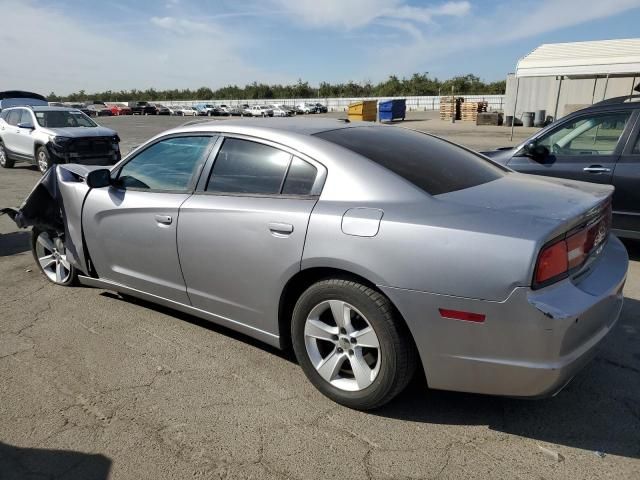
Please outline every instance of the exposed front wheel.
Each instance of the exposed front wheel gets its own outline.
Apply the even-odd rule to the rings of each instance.
[[[41,147],[37,149],[36,155],[37,165],[40,172],[43,174],[51,167],[50,157],[45,147]]]
[[[353,281],[338,279],[329,279],[314,284],[301,295],[294,309],[292,323],[292,342],[297,359],[309,380],[327,397],[348,407],[364,410],[380,407],[392,399],[405,388],[411,379],[415,370],[417,356],[415,347],[404,324],[387,298],[375,290]]]
[[[64,286],[70,286],[76,281],[76,271],[73,265],[68,260],[65,246],[62,237],[56,233],[43,231],[35,227],[32,231],[32,253],[40,270],[48,280],[57,285]]]
[[[14,165],[14,161],[8,158],[7,152],[2,143],[0,143],[0,167],[5,168],[12,168]]]

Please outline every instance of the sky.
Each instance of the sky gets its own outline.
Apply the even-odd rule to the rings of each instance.
[[[23,89],[46,94],[52,91],[60,95],[83,90],[87,92],[128,89],[221,87],[229,84],[266,83],[292,83],[300,79],[316,85],[320,82],[378,82],[393,74],[402,77],[418,72],[442,79],[472,72],[487,81],[501,80],[514,70],[517,60],[542,44],[547,43],[639,37],[640,0],[453,0],[449,1],[383,0],[0,0],[0,90]]]

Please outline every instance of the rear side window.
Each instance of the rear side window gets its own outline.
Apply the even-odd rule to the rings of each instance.
[[[487,183],[502,177],[507,171],[478,155],[445,141],[429,135],[398,127],[352,127],[322,132],[314,135],[323,139],[339,145],[366,157],[402,177],[431,195],[436,195],[464,189]]]
[[[289,168],[282,190],[282,194],[295,195],[308,195],[311,193],[317,174],[317,169],[311,164],[296,157],[294,157]]]
[[[264,194],[279,194],[291,159],[291,154],[269,146],[246,140],[226,138],[214,162],[212,173],[206,188],[207,192],[225,193]]]

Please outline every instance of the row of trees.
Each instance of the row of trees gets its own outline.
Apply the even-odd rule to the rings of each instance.
[[[187,89],[156,90],[152,88],[144,90],[128,90],[87,93],[83,90],[67,95],[59,96],[52,92],[48,96],[49,101],[60,101],[81,102],[94,100],[111,101],[137,100],[141,101],[162,100],[202,100],[213,99],[222,100],[245,99],[303,98],[326,97],[414,96],[449,95],[453,92],[457,94],[504,94],[506,85],[504,81],[486,83],[472,73],[442,81],[436,78],[431,78],[426,74],[417,73],[408,78],[399,78],[393,74],[386,80],[375,84],[368,82],[361,83],[351,82],[334,84],[322,81],[317,88],[301,80],[294,84],[288,85],[275,84],[271,85],[254,82],[243,87],[232,85],[213,90],[205,86],[195,90]]]

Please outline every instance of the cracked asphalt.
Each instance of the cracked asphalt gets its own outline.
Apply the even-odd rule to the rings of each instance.
[[[0,220],[0,479],[57,479],[303,478],[378,479],[416,478],[569,479],[640,479],[640,243],[625,242],[632,258],[621,319],[594,360],[556,398],[529,401],[427,390],[425,379],[420,374],[401,396],[384,408],[366,414],[330,403],[309,384],[289,352],[283,353],[241,335],[180,313],[96,289],[54,287],[38,272],[29,249],[29,235],[3,216]],[[508,144],[507,129],[447,124],[428,114],[412,114],[411,127],[430,130],[476,149]],[[119,130],[125,151],[154,134],[183,121],[175,118],[125,117],[100,121]],[[18,206],[40,175],[22,164],[11,170],[0,170],[0,206]],[[517,138],[525,138],[528,132],[520,130]]]

